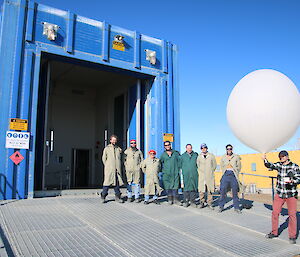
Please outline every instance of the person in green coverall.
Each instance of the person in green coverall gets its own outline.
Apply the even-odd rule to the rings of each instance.
[[[175,150],[172,149],[171,142],[169,141],[165,141],[164,144],[165,151],[163,153],[160,158],[161,166],[162,164],[162,172],[163,174],[162,179],[164,188],[167,192],[168,198],[168,203],[171,205],[175,202],[180,205],[182,205],[182,204],[179,199],[178,192],[180,180],[180,173],[181,157],[179,152]]]
[[[192,207],[197,207],[196,203],[195,202],[198,186],[198,178],[197,161],[198,153],[194,152],[191,144],[187,144],[186,147],[186,152],[182,154],[181,159],[181,167],[183,176],[183,180],[184,188],[183,186],[184,203],[184,207],[188,207],[190,203]]]

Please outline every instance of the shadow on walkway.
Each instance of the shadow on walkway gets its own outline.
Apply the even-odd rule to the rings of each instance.
[[[284,223],[282,223],[279,227],[278,232],[279,236],[284,230],[288,228],[288,222],[289,218],[287,217]],[[300,212],[297,212],[296,217],[297,215],[297,236],[298,238],[300,227]],[[282,210],[280,214],[282,215],[280,216],[288,216],[288,209],[284,208],[282,208]],[[272,210],[272,205],[266,204],[263,205],[268,209],[272,211],[273,209]],[[270,217],[271,219],[271,214]]]
[[[5,235],[3,230],[1,226],[0,227],[0,235],[2,243],[1,241],[0,244],[0,254],[1,256],[1,252],[5,249],[6,252],[8,256],[12,257],[16,257],[15,256],[10,245],[6,236]]]

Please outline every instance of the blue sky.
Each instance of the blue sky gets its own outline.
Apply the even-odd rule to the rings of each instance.
[[[132,30],[137,30],[144,34],[163,39],[169,40],[178,45],[179,49],[179,60],[181,127],[181,142],[183,150],[186,143],[192,143],[196,152],[202,142],[207,143],[210,150],[218,155],[223,154],[226,143],[233,143],[238,154],[255,152],[238,141],[229,129],[226,118],[226,104],[231,91],[237,82],[248,73],[256,69],[267,68],[275,69],[286,74],[300,89],[300,0],[187,0],[183,1],[167,0],[152,0],[104,1],[88,0],[84,1],[68,0],[39,0],[38,2],[52,6],[60,9],[69,10],[80,15],[99,20],[104,20],[112,24]],[[286,145],[286,149],[294,149],[298,138],[300,138],[300,128],[297,133]]]

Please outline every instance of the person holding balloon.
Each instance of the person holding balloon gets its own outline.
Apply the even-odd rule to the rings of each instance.
[[[266,154],[263,154],[262,158],[266,167],[272,170],[277,170],[278,174],[277,176],[276,193],[273,204],[272,221],[272,231],[266,235],[266,238],[270,239],[278,237],[278,231],[279,215],[285,202],[287,203],[289,219],[288,229],[289,235],[289,240],[291,244],[296,244],[297,224],[297,197],[298,193],[297,190],[297,186],[300,182],[300,171],[298,165],[290,161],[288,152],[283,150],[278,155],[280,161],[275,163],[269,162],[266,158]]]
[[[240,214],[241,212],[240,208],[239,207],[239,203],[238,192],[240,191],[241,185],[240,181],[239,180],[239,175],[241,168],[241,159],[239,155],[233,153],[233,147],[230,143],[226,147],[226,154],[222,156],[220,163],[220,165],[222,172],[222,176],[220,184],[220,189],[219,208],[219,212],[222,212],[224,209],[226,195],[227,191],[231,189],[233,198],[234,211]]]

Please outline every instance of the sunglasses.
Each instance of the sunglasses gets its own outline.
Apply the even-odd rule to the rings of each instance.
[[[163,145],[166,146],[170,146],[170,144],[166,144],[168,145]]]
[[[156,155],[154,153],[150,153],[150,155]]]
[[[285,155],[281,155],[280,157],[279,155],[279,159],[281,159],[285,157]]]
[[[137,144],[135,143],[129,143],[132,144]]]
[[[228,148],[225,150],[232,150],[234,148]]]

